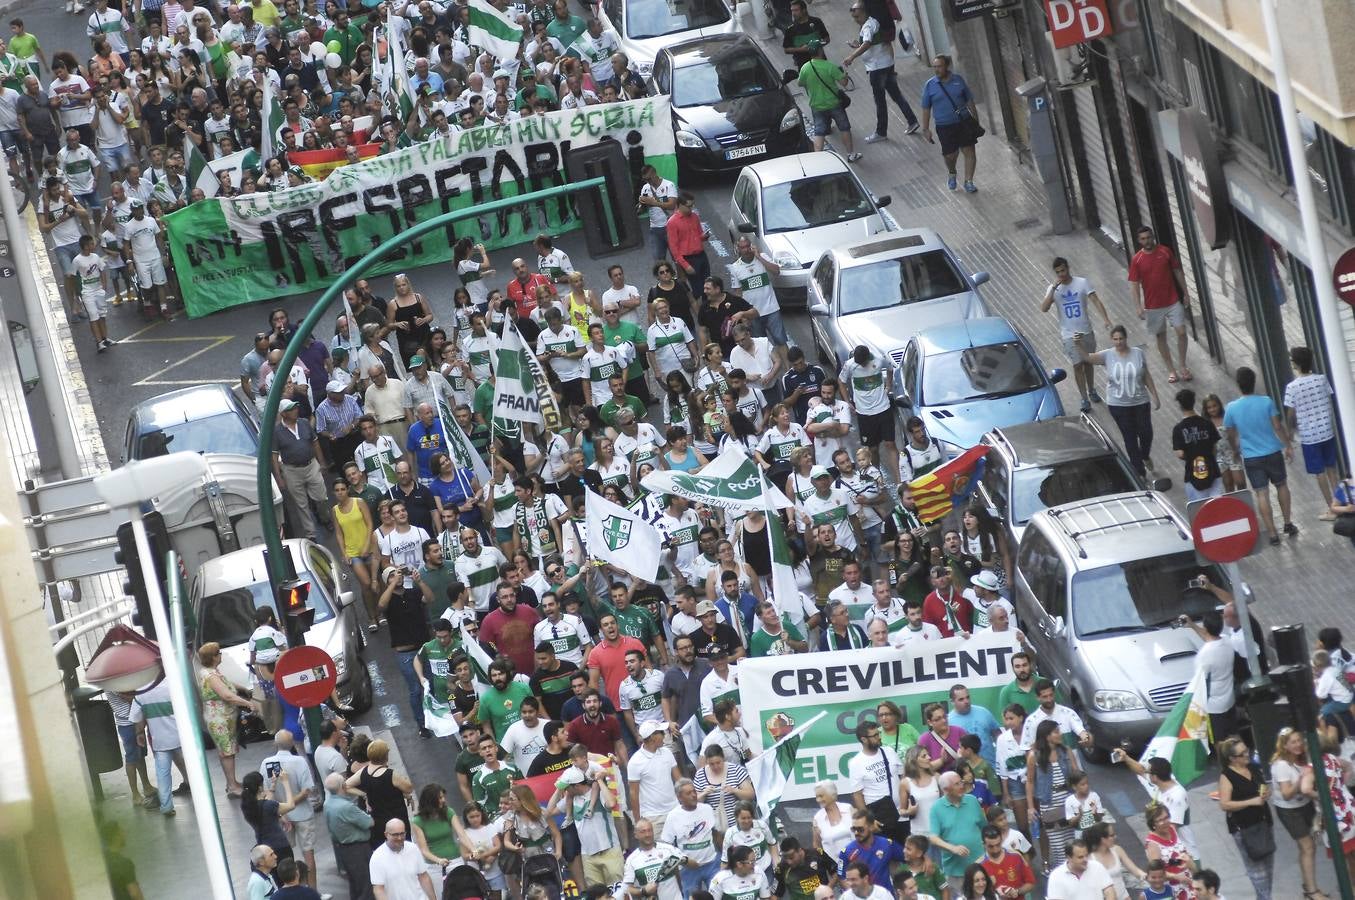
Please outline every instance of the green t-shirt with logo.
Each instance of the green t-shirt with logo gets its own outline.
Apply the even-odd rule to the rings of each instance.
[[[445,649],[435,637],[423,645],[419,652],[419,657],[425,677],[435,699],[444,704],[448,702],[448,684],[451,677],[451,657],[456,651],[455,644],[449,644]]]
[[[624,635],[634,637],[647,647],[652,645],[657,635],[656,625],[649,611],[637,605],[633,604],[622,610],[607,603],[604,614],[609,612],[615,615],[620,632]]]
[[[625,377],[627,381],[641,377],[643,373],[641,359],[643,355],[642,351],[647,348],[647,336],[635,323],[627,321],[621,321],[615,326],[604,326],[604,343],[609,346],[618,346],[629,341],[635,349],[634,358],[626,370]]]
[[[492,730],[497,740],[501,742],[508,727],[521,718],[521,701],[532,695],[529,686],[521,682],[513,681],[502,691],[492,686],[481,696],[480,703],[479,719]]]

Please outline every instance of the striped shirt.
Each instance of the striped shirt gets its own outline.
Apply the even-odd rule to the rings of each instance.
[[[333,436],[349,432],[363,412],[354,396],[347,395],[336,405],[329,396],[316,407],[316,424],[320,432]]]

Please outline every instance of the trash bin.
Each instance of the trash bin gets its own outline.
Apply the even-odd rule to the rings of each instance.
[[[101,697],[102,691],[89,687],[78,688],[73,697],[75,717],[89,771],[94,775],[122,770],[123,760],[120,741],[110,703]]]

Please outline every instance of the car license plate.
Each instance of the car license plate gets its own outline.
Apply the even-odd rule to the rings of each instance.
[[[726,152],[726,159],[731,160],[759,155],[766,153],[766,143],[757,145],[730,150]]]

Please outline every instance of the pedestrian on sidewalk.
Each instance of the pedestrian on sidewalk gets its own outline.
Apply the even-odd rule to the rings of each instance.
[[[1056,280],[1049,287],[1040,307],[1041,312],[1047,312],[1056,302],[1062,340],[1066,356],[1073,367],[1074,378],[1081,398],[1081,412],[1090,411],[1092,402],[1102,402],[1095,388],[1093,364],[1083,360],[1083,355],[1075,345],[1075,339],[1080,336],[1083,349],[1090,353],[1096,349],[1096,340],[1088,312],[1088,304],[1094,306],[1108,331],[1111,327],[1109,317],[1096,292],[1086,278],[1071,275],[1068,260],[1059,256],[1051,263]]]
[[[848,76],[842,67],[827,60],[823,45],[817,38],[811,38],[805,46],[811,49],[813,55],[800,67],[797,83],[805,88],[813,119],[814,131],[812,139],[815,151],[822,151],[833,124],[839,129],[848,162],[856,162],[862,158],[862,154],[854,151],[850,122],[845,108],[849,100],[841,88],[847,84]]]
[[[251,867],[247,885],[247,900],[266,900],[276,893],[278,886],[273,874],[279,860],[273,849],[266,844],[259,844],[252,848],[250,854]]]
[[[1333,390],[1327,377],[1313,372],[1313,353],[1308,347],[1296,346],[1290,350],[1290,361],[1299,374],[1285,386],[1283,401],[1288,427],[1298,434],[1307,473],[1315,477],[1327,507],[1318,518],[1324,521],[1335,520],[1335,515],[1330,509],[1333,497],[1333,490],[1339,479],[1337,443],[1334,432]]]
[[[347,880],[351,898],[364,898],[370,889],[368,865],[372,850],[370,840],[373,819],[367,812],[357,806],[345,787],[343,773],[332,772],[324,778],[326,797],[323,809],[337,861]]]
[[[1226,436],[1234,452],[1241,457],[1272,547],[1280,543],[1270,502],[1269,487],[1274,485],[1283,520],[1283,530],[1286,535],[1297,536],[1299,529],[1291,521],[1291,493],[1287,482],[1286,461],[1293,458],[1292,438],[1271,397],[1255,395],[1256,372],[1246,366],[1236,369],[1236,382],[1242,395],[1226,405],[1224,419]]]
[[[1317,795],[1312,767],[1303,734],[1291,727],[1284,727],[1277,733],[1275,749],[1270,762],[1270,776],[1274,789],[1270,800],[1282,825],[1297,845],[1303,893],[1306,900],[1328,900],[1327,896],[1316,888],[1315,865],[1316,846],[1312,828],[1317,811],[1314,801]]]
[[[1160,398],[1147,366],[1146,355],[1141,348],[1128,345],[1126,326],[1116,325],[1110,329],[1112,348],[1091,354],[1081,345],[1081,335],[1075,335],[1073,340],[1084,362],[1106,367],[1108,375],[1107,406],[1121,433],[1131,466],[1141,478],[1153,467],[1150,455],[1153,438],[1151,411],[1160,408]],[[1151,394],[1152,408],[1148,403]]]
[[[131,692],[108,692],[106,696],[111,706],[123,753],[124,771],[129,783],[132,805],[153,809],[158,805],[158,799],[150,781],[146,765],[147,750],[138,743],[137,730],[131,718],[132,705],[136,695]],[[138,787],[138,776],[140,780],[140,791]]]
[[[977,189],[973,182],[976,165],[975,145],[984,132],[979,122],[974,97],[964,78],[952,70],[951,56],[939,54],[932,59],[933,76],[924,85],[921,101],[923,111],[921,126],[923,136],[930,143],[938,142],[948,171],[947,187],[953,191],[957,188],[956,161],[962,152],[965,160],[964,177],[964,191],[974,193]],[[931,125],[934,118],[936,126],[936,137],[932,136]]]
[[[876,110],[876,130],[864,139],[868,144],[887,140],[888,122],[887,98],[893,99],[908,123],[906,134],[915,134],[919,127],[915,114],[900,90],[897,79],[893,46],[894,26],[892,20],[882,23],[868,13],[862,0],[854,0],[850,8],[850,14],[859,27],[858,39],[851,44],[856,48],[844,58],[843,65],[849,65],[860,57],[868,73]]]
[[[1144,320],[1149,334],[1154,336],[1169,373],[1167,382],[1176,383],[1178,379],[1188,381],[1194,377],[1186,362],[1188,341],[1185,328],[1187,291],[1179,260],[1170,249],[1157,243],[1153,229],[1143,225],[1135,233],[1140,248],[1131,260],[1128,277],[1139,317]],[[1178,365],[1174,365],[1166,333],[1169,324],[1177,336]]]
[[[179,737],[176,718],[173,711],[168,679],[161,679],[157,684],[138,694],[131,708],[130,719],[137,729],[137,744],[143,748],[149,747],[154,756],[160,810],[164,816],[174,816],[173,794],[187,794],[189,790],[185,761]],[[179,768],[183,781],[180,790],[172,791],[172,765]]]
[[[1224,434],[1225,405],[1217,394],[1206,394],[1201,403],[1201,414],[1212,424],[1222,437],[1215,445],[1215,456],[1221,476],[1223,493],[1246,489],[1246,484],[1242,461]]]
[[[1184,461],[1183,485],[1188,502],[1220,495],[1224,490],[1215,447],[1223,440],[1214,424],[1195,412],[1195,392],[1187,387],[1177,392],[1175,399],[1183,417],[1172,429],[1172,446],[1177,458]]]
[[[1219,805],[1226,815],[1227,827],[1238,849],[1248,878],[1254,889],[1258,900],[1271,900],[1271,891],[1275,851],[1272,819],[1268,803],[1270,789],[1258,767],[1253,763],[1251,749],[1239,738],[1229,738],[1220,743],[1218,754],[1223,767],[1218,781]]]

